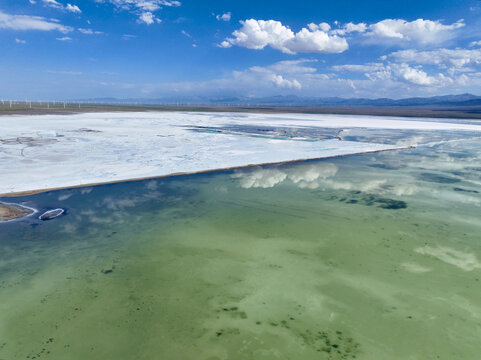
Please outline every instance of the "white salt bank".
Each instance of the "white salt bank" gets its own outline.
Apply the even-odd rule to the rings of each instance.
[[[152,112],[120,113],[95,113],[68,115],[0,116],[0,195],[82,185],[214,170],[270,163],[275,163],[395,149],[400,146],[383,144],[326,139],[316,141],[286,137],[252,136],[245,132],[203,130],[203,128],[222,128],[234,126],[308,128],[357,128],[460,130],[481,131],[481,126],[451,122],[437,122],[430,120],[411,120],[349,116],[287,114]]]

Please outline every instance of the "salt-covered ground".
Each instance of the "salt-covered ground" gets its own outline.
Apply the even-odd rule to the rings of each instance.
[[[139,113],[95,113],[71,115],[11,116],[0,116],[0,194],[5,194],[124,180],[212,170],[260,164],[319,158],[393,149],[401,147],[373,142],[341,141],[336,139],[318,140],[251,136],[247,134],[210,131],[191,131],[195,127],[220,128],[233,125],[302,128],[334,128],[343,129],[356,128],[379,129],[446,130],[481,131],[481,125],[459,121],[436,121],[421,119],[382,118],[378,117],[290,114],[189,113],[182,112],[143,112]]]

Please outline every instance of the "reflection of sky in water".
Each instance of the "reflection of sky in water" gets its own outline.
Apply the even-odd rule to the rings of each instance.
[[[65,190],[12,199],[42,211],[62,207],[67,214],[44,223],[35,216],[0,225],[0,358],[94,359],[135,358],[197,358],[214,359],[259,358],[348,359],[453,358],[476,359],[479,352],[481,301],[479,297],[480,246],[481,160],[478,140],[449,142],[406,150],[200,175]],[[434,136],[434,143],[448,134]]]

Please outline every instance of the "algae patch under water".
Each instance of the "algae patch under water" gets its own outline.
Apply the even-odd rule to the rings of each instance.
[[[476,180],[481,163],[478,144],[466,141],[392,153],[381,153],[287,165],[59,191],[12,199],[42,212],[56,208],[66,209],[66,215],[42,223],[36,216],[0,225],[0,359],[417,359],[478,359],[481,330],[481,300],[479,294],[481,263],[479,208],[481,204],[480,185]],[[456,170],[456,183],[448,180]],[[457,157],[461,150],[470,156]]]

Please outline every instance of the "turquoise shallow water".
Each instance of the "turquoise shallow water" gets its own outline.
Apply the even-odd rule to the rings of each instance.
[[[287,165],[58,191],[12,199],[43,211],[59,207],[66,209],[66,215],[45,223],[33,217],[0,225],[0,359],[422,359],[479,359],[481,331],[480,263],[481,255],[481,151],[478,140],[452,141],[405,151],[370,154]]]

